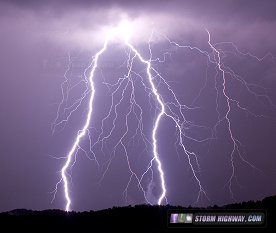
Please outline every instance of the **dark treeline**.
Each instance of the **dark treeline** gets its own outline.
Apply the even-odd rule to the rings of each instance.
[[[7,212],[0,213],[0,232],[29,232],[49,232],[53,233],[58,232],[80,232],[78,233],[87,232],[147,232],[151,233],[156,232],[187,232],[187,230],[182,228],[174,229],[168,227],[168,210],[174,209],[185,210],[197,209],[198,208],[174,206],[160,206],[138,205],[139,206],[115,207],[99,211],[71,212],[67,212],[60,210],[53,210],[35,211],[23,209],[18,209]],[[236,204],[232,204],[220,207],[216,206],[209,207],[205,209],[220,210],[220,209],[229,210],[241,209],[248,210],[265,210],[267,218],[266,227],[255,229],[250,227],[250,232],[260,232],[260,230],[276,229],[276,196],[268,197],[261,201],[253,202],[255,201],[244,202]],[[221,229],[211,228],[211,231],[215,231],[219,232],[229,230],[227,229]],[[198,229],[189,228],[188,232],[195,230],[198,231]],[[200,208],[200,210],[204,210],[204,208]],[[234,229],[228,229],[232,231]]]

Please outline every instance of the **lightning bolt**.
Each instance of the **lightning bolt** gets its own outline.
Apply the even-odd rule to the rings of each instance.
[[[111,38],[107,37],[104,43],[104,45],[102,49],[98,52],[96,54],[91,63],[91,72],[89,78],[91,93],[89,101],[89,108],[85,124],[81,130],[79,131],[75,141],[74,142],[72,147],[67,156],[67,158],[66,162],[62,168],[61,171],[62,179],[64,186],[64,192],[67,203],[66,204],[65,210],[68,211],[70,210],[71,199],[70,198],[68,185],[67,170],[70,165],[72,161],[72,158],[77,149],[81,139],[86,135],[88,129],[92,114],[93,110],[93,102],[95,93],[94,80],[93,82],[94,73],[96,69],[98,64],[98,60],[101,54],[106,50],[108,43],[110,39]]]
[[[72,157],[76,152],[79,146],[80,141],[86,134],[88,130],[89,124],[91,120],[93,109],[93,102],[95,94],[94,79],[93,81],[95,71],[98,65],[98,60],[101,54],[106,50],[111,38],[112,34],[108,34],[103,46],[100,51],[98,51],[92,61],[90,66],[91,70],[89,78],[91,93],[89,101],[89,108],[85,124],[81,130],[79,130],[78,134],[74,142],[72,147],[67,156],[67,160],[61,170],[61,174],[64,187],[64,193],[66,201],[66,205],[65,210],[68,211],[70,210],[71,200],[68,185],[67,170],[70,166],[72,162]],[[166,188],[164,176],[164,172],[162,169],[162,164],[159,158],[157,150],[157,142],[156,135],[160,120],[162,116],[165,112],[165,107],[161,99],[153,82],[151,72],[150,73],[151,67],[151,63],[145,60],[139,52],[129,43],[127,35],[124,35],[124,43],[132,50],[142,63],[144,63],[147,67],[147,73],[150,84],[153,92],[157,100],[161,107],[161,110],[158,115],[155,122],[152,133],[153,151],[154,156],[153,160],[157,162],[160,175],[162,189],[162,193],[158,201],[159,206],[165,197],[166,193]]]
[[[162,193],[158,200],[158,205],[160,205],[165,197],[166,195],[166,186],[164,176],[164,172],[162,169],[162,164],[159,158],[157,148],[157,142],[156,135],[157,131],[161,118],[165,113],[165,107],[157,90],[153,82],[151,72],[151,65],[150,61],[148,61],[144,60],[140,53],[127,41],[129,40],[125,40],[125,44],[138,56],[139,60],[147,66],[147,75],[153,92],[158,102],[161,107],[161,110],[157,116],[152,132],[153,152],[154,156],[154,160],[157,162],[158,166],[158,170],[160,174]]]
[[[127,197],[128,187],[134,178],[147,203],[153,204],[151,200],[148,200],[145,189],[143,187],[142,183],[146,175],[151,172],[152,176],[151,181],[153,180],[153,165],[156,163],[161,185],[161,192],[156,203],[160,205],[168,202],[166,197],[167,191],[165,178],[165,174],[158,150],[158,143],[157,136],[162,118],[168,118],[175,124],[177,136],[177,140],[174,146],[179,146],[187,157],[188,163],[194,179],[198,186],[198,195],[196,201],[197,203],[203,194],[210,201],[201,179],[201,168],[199,158],[197,153],[187,148],[185,144],[185,140],[190,140],[196,143],[208,142],[216,139],[216,131],[223,121],[226,121],[232,147],[230,154],[231,173],[228,181],[229,189],[232,198],[234,198],[234,194],[232,190],[233,179],[236,179],[234,157],[236,155],[245,163],[254,169],[259,170],[243,156],[241,150],[242,144],[235,136],[233,132],[230,116],[232,105],[236,105],[237,108],[255,117],[269,117],[265,115],[258,115],[242,105],[238,100],[231,98],[227,91],[227,82],[226,75],[238,82],[245,87],[251,95],[258,100],[265,99],[274,110],[276,106],[267,94],[260,94],[253,91],[255,84],[248,83],[222,62],[227,53],[217,48],[221,45],[226,44],[230,44],[235,49],[235,53],[244,56],[248,56],[261,62],[268,57],[274,58],[271,54],[265,55],[262,59],[250,53],[244,53],[240,51],[236,45],[230,42],[223,42],[215,44],[211,43],[211,36],[210,31],[206,30],[208,37],[207,43],[212,52],[206,51],[194,46],[188,45],[183,45],[171,40],[165,36],[153,31],[148,42],[148,46],[150,57],[147,61],[130,41],[130,28],[127,22],[123,22],[118,26],[108,31],[102,47],[95,55],[83,75],[86,87],[80,99],[76,101],[68,109],[69,113],[65,119],[59,121],[62,105],[67,101],[69,91],[74,87],[68,87],[68,74],[73,61],[69,54],[68,65],[64,75],[65,81],[61,84],[62,94],[62,100],[58,107],[58,112],[52,126],[53,134],[55,131],[56,127],[68,121],[72,114],[81,104],[85,97],[89,96],[88,110],[84,126],[79,130],[71,148],[65,159],[66,160],[60,172],[61,177],[54,190],[54,198],[57,191],[59,184],[63,182],[64,195],[66,202],[65,210],[70,212],[72,200],[70,196],[69,181],[70,174],[69,171],[76,162],[76,155],[79,150],[83,151],[88,158],[96,162],[99,167],[100,165],[92,149],[97,145],[101,143],[101,150],[104,155],[105,143],[111,136],[114,133],[118,116],[118,107],[123,101],[127,94],[127,90],[131,89],[129,101],[130,107],[127,109],[125,119],[125,130],[123,134],[115,145],[110,157],[106,164],[105,170],[100,181],[103,179],[115,155],[117,149],[122,148],[127,162],[130,173],[130,177],[125,189],[124,193]],[[213,64],[216,70],[215,79],[217,121],[213,128],[193,123],[186,118],[185,111],[199,109],[195,105],[206,85],[207,81],[207,69],[205,83],[190,106],[181,103],[166,78],[161,75],[153,65],[154,62],[163,63],[171,53],[167,52],[163,54],[163,58],[158,57],[153,59],[151,44],[151,40],[154,34],[163,38],[178,49],[188,49],[197,53],[207,58],[207,64]],[[126,52],[128,73],[123,77],[118,79],[116,83],[103,82],[111,93],[111,106],[106,116],[101,120],[101,131],[89,127],[94,109],[95,84],[94,79],[96,70],[99,69],[98,62],[101,56],[116,37],[129,50]],[[133,113],[138,124],[135,134],[132,135],[132,141],[139,133],[145,146],[145,149],[148,153],[148,147],[152,147],[152,156],[144,172],[140,175],[135,172],[131,165],[125,142],[125,138],[130,132],[128,124],[131,112]],[[149,139],[143,134],[142,107],[135,101],[135,84],[136,80],[140,80],[149,99],[154,99],[154,108],[159,110],[155,113],[153,125],[151,132],[151,139]],[[142,75],[133,70],[134,59],[138,59],[146,68],[147,85],[143,80]],[[209,132],[209,136],[203,139],[190,136],[186,131],[192,128],[200,129]],[[85,150],[80,146],[80,142],[87,135],[90,143],[89,150],[93,155],[92,159]],[[162,96],[158,90],[159,85],[163,85],[171,96],[172,101],[166,101],[164,96]],[[224,98],[227,108],[223,115],[219,110],[219,97],[221,93]],[[112,126],[108,134],[105,135],[105,122],[111,119],[113,115]],[[93,144],[92,142],[92,129],[99,134]],[[115,103],[116,96],[121,88],[122,90],[118,103]],[[88,78],[86,77],[86,71],[91,70]],[[221,76],[222,83],[220,88],[218,82]],[[152,104],[149,100],[149,105],[153,108]]]

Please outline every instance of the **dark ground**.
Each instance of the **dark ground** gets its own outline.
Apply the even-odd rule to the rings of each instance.
[[[219,232],[242,230],[244,232],[261,232],[263,231],[276,232],[276,196],[268,197],[261,201],[254,202],[252,201],[228,205],[221,207],[213,206],[205,209],[187,208],[172,206],[151,206],[145,205],[122,207],[115,207],[106,210],[85,212],[65,212],[61,210],[52,210],[36,211],[21,209],[13,210],[8,212],[0,213],[0,232],[52,232],[94,232],[156,232],[179,232],[206,231],[206,227],[202,228],[197,227],[181,228],[173,228],[169,227],[169,213],[173,210],[183,210],[187,212],[199,211],[203,212],[209,211],[218,212],[222,210],[227,211],[245,210],[246,211],[260,211],[264,212],[266,216],[266,220],[264,226],[251,227],[246,229],[239,227],[227,227],[221,228],[213,227],[207,230]]]

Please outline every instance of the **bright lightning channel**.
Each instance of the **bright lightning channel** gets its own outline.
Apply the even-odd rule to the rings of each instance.
[[[97,143],[102,143],[101,149],[104,154],[103,147],[104,141],[110,137],[115,127],[115,122],[117,118],[117,108],[123,99],[129,83],[132,89],[130,100],[131,107],[126,115],[126,131],[114,147],[113,151],[114,155],[118,145],[121,145],[124,150],[131,176],[124,192],[127,197],[127,190],[133,176],[137,181],[138,187],[142,190],[145,199],[147,203],[152,204],[143,188],[141,183],[148,172],[151,171],[153,177],[152,167],[155,161],[161,183],[161,193],[157,201],[158,205],[167,202],[166,195],[167,190],[166,187],[165,176],[161,161],[159,157],[157,145],[157,133],[162,117],[166,117],[173,121],[177,130],[178,138],[176,142],[187,157],[190,168],[199,190],[196,202],[197,203],[202,194],[210,201],[200,179],[200,166],[197,154],[186,147],[183,140],[191,140],[197,143],[205,142],[210,140],[217,139],[216,130],[223,121],[227,123],[227,128],[232,146],[230,157],[231,173],[227,183],[232,198],[234,198],[232,187],[234,179],[236,179],[236,167],[234,161],[236,154],[240,160],[256,170],[261,171],[244,158],[240,149],[242,143],[235,137],[230,118],[231,108],[233,104],[239,109],[254,117],[268,117],[268,116],[256,114],[249,109],[241,105],[239,101],[230,96],[226,88],[227,84],[226,80],[228,76],[243,85],[250,94],[257,99],[264,99],[274,110],[276,106],[266,93],[260,94],[251,89],[253,85],[248,83],[225,64],[223,62],[224,52],[216,47],[220,43],[215,44],[211,43],[211,35],[207,29],[208,38],[207,43],[212,52],[208,52],[189,45],[181,45],[171,40],[165,36],[160,35],[173,46],[179,49],[186,49],[193,50],[197,53],[203,55],[207,58],[207,62],[214,65],[216,73],[215,78],[216,102],[217,121],[213,128],[195,124],[185,117],[184,111],[198,108],[200,107],[192,107],[201,94],[206,84],[206,80],[204,86],[194,100],[191,106],[181,104],[169,83],[165,79],[153,66],[153,62],[165,62],[165,55],[170,55],[170,53],[163,54],[163,59],[157,58],[152,60],[152,49],[148,41],[150,57],[147,61],[130,42],[133,26],[127,21],[123,21],[116,27],[108,28],[102,47],[92,59],[91,63],[85,70],[84,75],[86,86],[81,98],[68,108],[69,112],[69,116],[64,120],[58,122],[61,106],[67,99],[70,90],[66,89],[68,80],[67,75],[70,69],[72,63],[72,59],[69,55],[69,63],[64,76],[65,80],[62,84],[62,101],[58,107],[58,113],[53,124],[53,133],[56,127],[67,121],[71,115],[80,105],[85,97],[91,92],[89,99],[89,108],[83,128],[79,130],[71,149],[65,158],[66,161],[61,170],[61,177],[54,191],[54,199],[59,184],[63,183],[66,205],[65,210],[69,212],[72,201],[70,195],[68,178],[71,177],[67,170],[72,167],[76,161],[76,155],[79,149],[83,151],[89,159],[91,159],[83,148],[79,145],[83,137],[87,135],[90,143],[90,152],[94,155],[94,159],[99,167],[99,164],[92,150]],[[111,106],[107,115],[103,118],[101,126],[101,131],[94,143],[91,143],[91,133],[89,129],[89,125],[92,117],[94,96],[96,91],[94,85],[94,75],[98,65],[99,58],[113,41],[121,43],[129,49],[127,62],[128,74],[118,80],[116,84],[104,83],[109,88],[115,88],[112,92]],[[140,131],[144,143],[152,145],[152,157],[146,169],[139,178],[131,167],[126,147],[122,141],[128,132],[128,117],[132,110],[139,123],[136,133],[132,138]],[[138,78],[142,80],[142,76],[131,69],[135,58],[145,65],[148,85],[141,81],[146,93],[150,96],[154,98],[158,112],[156,113],[151,134],[151,139],[148,139],[142,132],[143,128],[142,117],[142,107],[135,101],[134,86],[134,82],[131,78],[131,73],[135,74]],[[190,136],[184,130],[190,127],[194,127],[198,129],[208,130],[211,134],[207,138],[199,139]],[[159,82],[166,86],[168,93],[170,93],[173,102],[167,102],[158,91],[153,81],[159,79]],[[108,135],[104,135],[104,122],[112,117],[111,110],[114,109],[115,118],[113,118],[112,127]],[[231,43],[235,49],[237,54],[250,57],[258,60],[259,62],[271,55],[265,55],[262,59],[247,53],[243,53],[239,51],[236,45]],[[226,105],[226,110],[224,114],[220,113],[218,97],[221,93]],[[124,88],[118,103],[114,104],[114,95],[119,89]],[[102,178],[104,177],[114,156],[113,154],[108,162]],[[222,81],[220,89],[218,86],[217,79],[220,75]],[[133,106],[137,107],[140,114],[136,115]],[[85,75],[89,68],[91,69],[89,77]],[[126,78],[127,84],[123,87],[123,82]],[[221,42],[221,44],[226,44],[231,42]]]
[[[152,133],[153,149],[154,158],[158,165],[158,169],[160,176],[161,181],[162,193],[158,201],[158,205],[160,205],[165,197],[166,193],[166,188],[164,176],[164,173],[162,169],[162,165],[158,155],[157,148],[157,143],[156,134],[161,118],[165,113],[165,108],[164,104],[161,99],[153,82],[152,77],[150,70],[151,70],[151,65],[150,61],[147,61],[143,59],[141,55],[128,41],[129,40],[125,40],[125,44],[137,55],[141,62],[146,64],[147,66],[147,73],[152,90],[157,100],[161,107],[161,110],[158,115],[155,122]]]
[[[88,68],[91,68],[89,79],[91,93],[89,101],[89,109],[87,115],[85,124],[81,130],[79,130],[78,134],[75,140],[71,149],[66,157],[67,158],[65,163],[61,170],[62,181],[64,186],[64,193],[66,201],[66,205],[65,210],[70,211],[71,200],[69,192],[67,173],[67,170],[72,163],[72,158],[76,151],[78,150],[81,139],[85,136],[88,129],[91,118],[93,111],[93,102],[95,94],[94,79],[93,81],[95,71],[98,65],[98,61],[99,57],[103,54],[107,47],[110,41],[116,37],[122,40],[126,46],[128,46],[135,54],[139,59],[143,63],[147,66],[147,75],[153,92],[158,102],[161,107],[161,110],[156,118],[152,133],[153,152],[154,158],[153,158],[157,163],[161,181],[162,193],[158,200],[158,205],[160,205],[164,199],[166,195],[166,186],[164,176],[164,172],[162,169],[162,164],[159,158],[157,150],[157,142],[156,135],[157,131],[161,118],[165,112],[165,106],[161,99],[153,82],[151,72],[151,65],[150,61],[146,61],[138,51],[134,47],[129,41],[131,33],[130,23],[123,21],[119,26],[108,31],[104,43],[103,47],[97,52]]]

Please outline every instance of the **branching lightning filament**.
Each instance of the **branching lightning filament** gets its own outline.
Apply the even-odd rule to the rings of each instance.
[[[208,49],[202,49],[198,47],[189,45],[182,45],[157,32],[152,32],[148,45],[149,58],[145,58],[131,41],[133,29],[128,21],[124,21],[116,27],[109,29],[103,41],[102,47],[93,57],[83,76],[86,88],[81,97],[65,110],[69,113],[65,119],[61,119],[62,106],[67,100],[70,90],[75,87],[67,87],[68,75],[72,62],[70,54],[67,68],[64,76],[66,80],[61,84],[62,94],[62,101],[59,105],[57,115],[52,126],[53,133],[60,126],[67,122],[71,116],[82,103],[85,98],[89,98],[87,111],[83,127],[79,130],[67,155],[62,158],[66,160],[60,172],[61,177],[54,190],[54,199],[59,185],[63,184],[66,212],[71,210],[72,199],[70,193],[70,175],[69,171],[76,162],[76,155],[79,150],[83,151],[87,158],[93,160],[100,168],[100,164],[93,150],[98,144],[103,155],[106,142],[116,130],[116,122],[118,118],[118,108],[123,101],[127,99],[129,106],[126,110],[123,132],[114,145],[109,159],[105,164],[105,168],[100,181],[104,178],[114,157],[117,150],[121,149],[125,157],[130,175],[129,180],[123,193],[127,197],[129,187],[131,182],[136,182],[137,186],[142,193],[145,201],[149,204],[156,204],[160,205],[168,203],[168,198],[166,176],[162,154],[159,148],[158,134],[164,120],[174,123],[177,138],[175,144],[177,154],[180,149],[185,158],[198,191],[194,202],[198,203],[201,197],[210,200],[201,177],[201,170],[200,157],[197,152],[190,149],[186,142],[201,143],[209,143],[217,138],[217,130],[226,123],[229,140],[232,146],[229,152],[229,161],[231,172],[227,180],[230,196],[234,199],[233,182],[237,179],[235,171],[236,167],[235,163],[238,159],[250,167],[259,171],[246,157],[242,151],[243,144],[236,136],[232,128],[231,113],[233,105],[239,110],[255,118],[273,118],[273,117],[254,113],[251,109],[244,106],[228,93],[227,86],[228,78],[238,83],[255,99],[265,101],[271,108],[272,116],[275,112],[276,106],[266,93],[265,88],[258,86],[264,92],[260,94],[254,91],[253,85],[247,82],[224,63],[225,52],[219,47],[227,44],[232,46],[234,53],[240,56],[247,56],[260,62],[264,59],[248,53],[243,53],[238,50],[237,46],[230,42],[212,43],[210,31],[206,30],[207,37],[206,42]],[[166,76],[159,72],[157,66],[163,64],[172,52],[165,52],[161,56],[153,57],[153,50],[151,46],[151,40],[156,35],[177,50],[188,50],[206,59],[207,63],[205,83],[192,103],[188,105],[182,104],[177,93],[171,85]],[[96,111],[94,101],[97,90],[95,83],[95,73],[102,70],[99,66],[99,61],[108,49],[113,46],[115,42],[125,48],[127,74],[120,78],[114,83],[109,83],[108,79],[103,82],[110,94],[111,100],[110,107],[107,113],[101,120],[101,126],[99,130],[90,126],[93,121],[93,115]],[[214,84],[216,95],[215,104],[216,123],[211,127],[195,123],[188,118],[186,112],[201,109],[196,104],[207,84],[208,65],[213,65],[215,71]],[[133,114],[138,127],[132,132],[131,141],[138,135],[142,140],[145,152],[151,156],[147,164],[139,174],[132,167],[125,140],[131,132],[129,124],[131,114]],[[136,100],[137,80],[141,83],[148,98],[148,104],[154,112],[150,137],[144,134],[143,115],[147,114]],[[159,185],[157,199],[150,198],[144,184],[146,177],[151,174],[151,184],[154,178],[154,168],[157,172]],[[205,133],[206,137],[202,138],[189,134],[189,129],[197,129]],[[81,143],[85,138],[89,140],[89,151],[82,148]],[[143,72],[136,72],[133,68],[137,62],[143,68]],[[111,123],[110,130],[105,130],[106,122]],[[223,103],[225,107],[224,111],[219,109]],[[166,95],[162,93],[162,88],[166,90]],[[89,77],[85,75],[89,70]],[[92,159],[89,154],[93,155]]]

